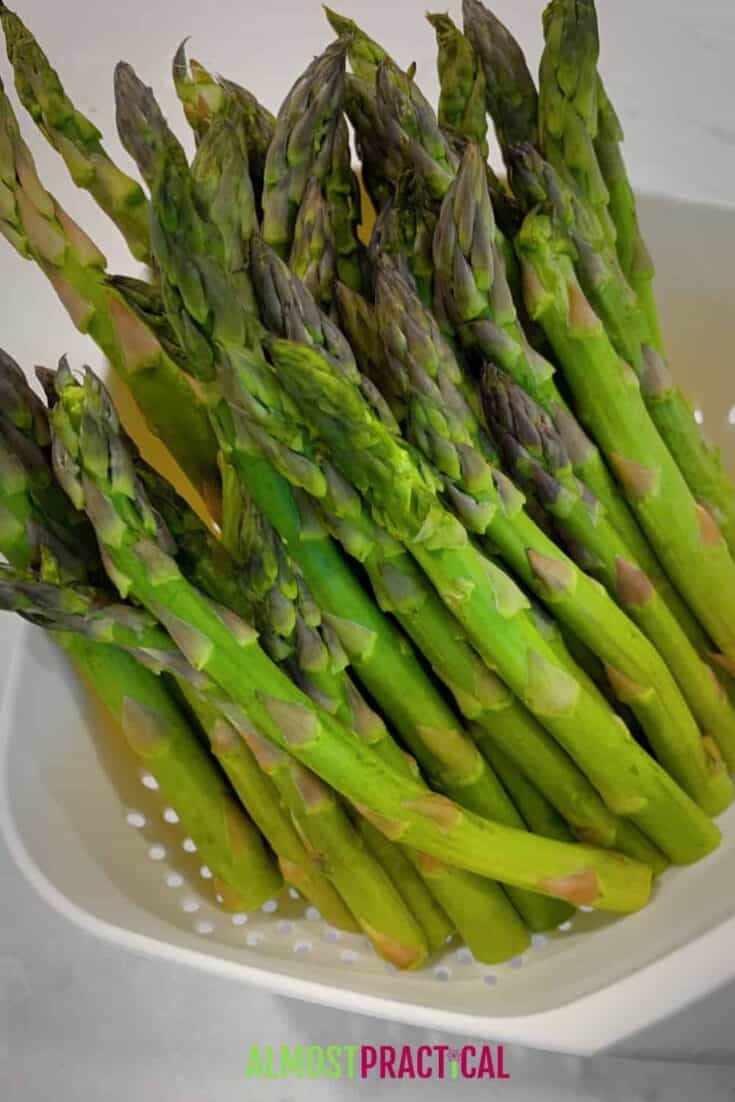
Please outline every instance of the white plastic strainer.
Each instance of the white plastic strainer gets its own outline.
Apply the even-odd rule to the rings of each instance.
[[[524,956],[499,967],[483,967],[455,940],[419,973],[400,974],[376,957],[365,938],[330,929],[315,910],[287,891],[252,915],[225,914],[216,904],[212,877],[154,784],[72,675],[62,655],[40,630],[20,627],[0,723],[0,825],[16,862],[45,898],[73,922],[122,946],[261,985],[277,992],[430,1027],[559,1050],[589,1053],[611,1045],[735,978],[735,808],[721,818],[725,841],[716,853],[693,868],[668,871],[658,886],[651,906],[620,921],[583,911],[552,934],[537,937]],[[702,354],[688,377],[706,424],[724,443],[735,418],[735,382],[728,379],[729,392],[711,382],[719,367],[721,381],[730,358],[717,350],[735,348],[735,319],[726,304],[730,259],[735,253],[735,213],[663,201],[645,205],[659,259],[672,347]],[[694,270],[697,280],[692,315],[683,313],[686,284]],[[707,341],[695,341],[698,326],[707,323]],[[692,263],[704,248],[708,264]]]

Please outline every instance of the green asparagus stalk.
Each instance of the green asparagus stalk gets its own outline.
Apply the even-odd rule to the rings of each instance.
[[[59,400],[52,413],[55,470],[74,503],[88,511],[105,554],[107,567],[121,591],[134,594],[162,621],[193,670],[216,684],[252,720],[260,734],[304,764],[353,803],[368,810],[388,834],[441,859],[480,873],[544,893],[613,908],[631,909],[646,903],[650,885],[650,870],[639,863],[605,851],[543,839],[480,819],[381,763],[380,759],[327,713],[315,707],[263,654],[250,627],[231,614],[225,615],[184,580],[170,553],[171,542],[140,486],[131,481],[130,460],[121,440],[115,414],[95,377],[88,371],[82,386],[65,371],[56,376]]]
[[[0,88],[0,231],[21,256],[34,260],[46,275],[78,329],[92,337],[126,385],[151,428],[169,450],[215,511],[217,495],[216,446],[205,410],[187,378],[171,360],[151,331],[144,326],[106,279],[104,256],[40,183],[30,151],[22,139],[10,102]]]
[[[336,245],[340,278],[350,286],[359,287],[361,280],[357,226],[359,219],[359,189],[351,168],[347,126],[342,111],[344,95],[346,42],[337,41],[312,63],[291,89],[279,112],[266,160],[263,196],[263,233],[266,240],[281,256],[287,257],[293,246],[295,225],[308,180],[316,178],[324,190]]]
[[[80,606],[86,610],[89,601],[78,601],[69,583],[86,575],[86,565],[82,560],[72,561],[72,552],[60,546],[34,501],[27,485],[27,511],[33,518],[34,542],[24,548],[4,530],[0,536],[0,550],[16,568],[0,566],[0,605],[50,630],[80,676],[93,688],[116,720],[131,750],[145,762],[214,874],[219,892],[229,899],[234,891],[240,907],[254,910],[279,890],[281,879],[255,827],[229,794],[223,779],[201,747],[159,679],[138,665],[125,651],[107,643],[103,612],[94,615],[79,633]],[[30,439],[26,448],[3,453],[2,469],[8,473],[8,455],[15,460],[16,485],[11,487],[4,476],[0,489],[3,505],[9,492],[18,497],[18,476],[22,475],[34,445]],[[30,475],[46,463],[38,448]],[[117,609],[122,617],[136,617],[135,610]],[[74,630],[65,630],[67,621],[75,621]]]
[[[602,699],[591,695],[565,670],[560,669],[555,654],[526,615],[527,601],[509,577],[487,559],[468,540],[466,530],[438,501],[435,478],[418,466],[410,452],[375,417],[357,388],[314,347],[274,339],[269,346],[281,379],[293,397],[307,407],[333,462],[369,501],[372,509],[416,558],[479,652],[579,763],[613,811],[630,815],[673,861],[692,859],[717,844],[717,829],[654,761],[638,748],[630,734]],[[596,729],[594,749],[581,731]],[[673,839],[672,822],[682,822],[682,836]],[[624,763],[633,758],[637,772],[632,780]]]
[[[21,101],[47,140],[62,156],[75,184],[89,191],[100,206],[116,225],[124,237],[133,256],[146,263],[150,256],[150,240],[148,202],[140,185],[117,167],[104,148],[99,129],[76,108],[66,93],[57,74],[31,33],[18,16],[2,3],[0,10],[8,57],[14,71],[16,90]]]
[[[437,13],[426,16],[436,32],[438,48],[437,64],[440,87],[438,114],[439,123],[445,130],[459,134],[465,139],[476,143],[480,148],[484,157],[488,157],[485,75],[471,42],[456,26],[448,15]]]
[[[521,811],[529,830],[544,837],[554,838],[560,841],[571,841],[573,836],[565,820],[541,794],[539,790],[518,767],[510,755],[482,729],[478,729],[477,741],[514,801]]]
[[[331,531],[364,565],[381,608],[392,612],[454,695],[463,711],[476,716],[504,702],[507,692],[463,638],[460,628],[409,555],[363,513],[358,496],[328,466],[325,470],[327,486],[323,516]],[[437,786],[468,809],[512,826],[521,826],[524,822],[468,737],[459,729],[438,737],[425,726],[408,746]],[[273,331],[328,347],[332,358],[347,372],[355,370],[351,352],[324,316],[320,316],[304,290],[269,249],[254,240],[252,272],[262,302],[264,322]],[[537,901],[514,895],[513,900],[532,928],[548,925],[550,918],[546,907],[539,909]]]
[[[424,743],[423,732],[448,732],[445,742],[449,748],[462,733],[456,717],[423,669],[405,639],[370,599],[317,518],[306,497],[293,488],[303,486],[322,495],[327,491],[325,478],[309,454],[299,416],[264,359],[246,319],[237,313],[238,305],[224,281],[214,277],[211,251],[203,256],[200,243],[205,233],[194,206],[181,200],[190,184],[180,157],[169,152],[170,137],[154,102],[127,68],[118,74],[119,109],[124,139],[132,147],[143,164],[150,167],[160,157],[159,182],[153,189],[154,207],[161,212],[156,252],[165,285],[171,285],[166,303],[188,355],[192,370],[202,371],[213,364],[206,379],[212,410],[224,447],[255,502],[277,530],[322,610],[329,615],[356,673],[402,738],[412,747]],[[192,292],[193,263],[199,264],[200,280],[197,299],[208,308],[204,316]],[[167,212],[168,193],[177,196],[176,234],[167,228],[173,223]],[[208,339],[208,361],[200,351],[200,343]],[[214,388],[215,370],[221,382]],[[240,326],[234,327],[231,319],[238,318]]]
[[[647,318],[639,301],[626,279],[614,248],[607,242],[595,216],[588,208],[583,197],[574,193],[531,147],[522,146],[512,152],[511,173],[516,193],[525,198],[526,210],[540,203],[554,217],[558,231],[570,239],[575,251],[575,266],[583,291],[603,323],[617,353],[636,370],[649,414],[685,478],[694,496],[706,506],[715,518],[730,547],[735,546],[735,485],[725,470],[719,451],[708,444],[695,420],[692,407],[674,382],[662,357],[652,346]]]
[[[571,465],[563,442],[551,419],[498,369],[486,369],[481,386],[488,419],[511,476],[525,488],[551,517],[577,563],[601,582],[655,644],[681,688],[708,743],[714,737],[731,769],[735,760],[735,710],[713,672],[697,652],[651,580],[647,577],[605,516],[594,496],[571,476]]]
[[[469,389],[450,346],[443,340],[436,323],[392,264],[380,264],[376,294],[377,313],[390,366],[404,382],[408,437],[439,472],[451,505],[466,527],[478,534],[489,551],[495,547],[507,566],[601,659],[617,697],[631,706],[662,763],[683,788],[711,814],[717,814],[732,802],[732,785],[719,755],[705,742],[668,669],[656,650],[601,586],[577,567],[524,511],[524,497],[488,460],[488,449],[483,444],[483,427],[465,397]]]
[[[540,148],[547,160],[562,174],[570,177],[593,208],[607,240],[614,246],[617,234],[609,209],[609,194],[597,160],[594,143],[597,135],[598,101],[597,61],[599,50],[597,21],[593,0],[551,0],[544,12],[545,47],[540,64],[538,114]]]
[[[294,238],[289,259],[289,266],[308,289],[317,304],[328,313],[332,312],[338,269],[338,259],[329,212],[319,180],[313,176],[307,184],[294,229]]]
[[[262,217],[262,197],[264,185],[266,157],[275,129],[275,118],[257,99],[251,92],[234,82],[221,77],[215,78],[197,61],[187,59],[184,42],[175,53],[172,69],[175,88],[198,145],[215,119],[224,111],[228,101],[234,99],[238,105],[237,120],[239,138],[247,152],[247,157],[258,217]]]
[[[180,678],[177,683],[206,736],[210,747],[241,801],[275,852],[283,878],[317,908],[325,921],[336,928],[351,932],[359,931],[360,927],[337,890],[326,876],[318,856],[308,850],[287,810],[282,804],[278,791],[246,741],[220,711],[198,693],[186,679]]]
[[[506,278],[502,255],[496,240],[494,217],[485,182],[481,157],[476,147],[468,145],[458,175],[443,203],[434,240],[435,281],[437,294],[436,316],[448,319],[468,353],[501,366],[545,409],[553,415],[567,435],[574,437],[575,473],[589,486],[604,505],[611,520],[651,576],[660,576],[661,569],[626,504],[619,494],[597,448],[589,438],[577,431],[576,421],[554,382],[552,365],[529,345],[519,325]]]
[[[598,74],[597,95],[597,132],[594,140],[595,150],[601,173],[608,190],[610,215],[616,229],[616,248],[624,274],[637,295],[646,316],[654,347],[663,355],[664,347],[653,285],[655,269],[639,227],[635,197],[630,183],[620,147],[623,140],[622,128]]]
[[[233,560],[163,478],[137,465],[152,504],[174,535],[184,576],[225,607],[248,619],[258,630],[267,653],[312,700],[361,736],[368,744],[391,743],[378,752],[403,769],[403,755],[379,719],[346,676],[347,657],[336,636],[322,624],[321,613],[266,522],[248,500],[237,503],[238,519],[232,521],[233,489],[225,492],[226,527],[238,529],[225,535],[237,546],[240,562]],[[354,874],[369,884],[371,873],[357,850],[349,861],[350,846],[358,846],[332,793],[303,768],[298,775],[299,784],[294,784],[293,767],[285,754],[278,754],[246,731],[242,734],[263,770],[272,780],[311,852],[321,855],[327,874],[354,910],[359,894]],[[374,927],[363,903],[357,910],[370,930]],[[434,930],[437,909],[430,898],[429,927]],[[306,806],[300,792],[307,785],[315,802]],[[422,905],[423,897],[418,891],[414,893],[417,906]],[[423,930],[422,915],[413,912]]]
[[[598,439],[628,499],[671,578],[729,663],[735,656],[735,567],[716,523],[707,509],[693,498],[682,475],[648,415],[634,371],[619,359],[600,321],[581,290],[567,247],[547,215],[529,214],[517,242],[523,265],[528,311],[541,322],[561,364],[583,421]]]
[[[407,907],[417,918],[426,936],[430,952],[436,952],[443,948],[453,932],[454,927],[438,900],[432,893],[417,869],[403,850],[389,841],[375,826],[362,816],[356,816],[356,827],[368,849],[385,870]],[[422,855],[416,854],[417,863],[423,864],[425,860]]]
[[[478,0],[463,0],[464,31],[480,60],[485,77],[487,110],[494,123],[497,137],[505,158],[511,146],[520,141],[536,142],[538,96],[521,48],[505,26]]]

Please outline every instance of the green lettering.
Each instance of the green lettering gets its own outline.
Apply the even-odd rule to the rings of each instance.
[[[258,1046],[252,1046],[248,1055],[246,1074],[248,1078],[263,1078],[263,1070],[260,1053]]]
[[[342,1075],[342,1066],[340,1061],[340,1057],[343,1050],[341,1046],[329,1045],[326,1050],[326,1059],[328,1067],[326,1075],[328,1079],[341,1079]]]
[[[306,1071],[308,1077],[314,1079],[321,1078],[324,1074],[325,1062],[324,1051],[321,1046],[310,1046],[307,1050]]]
[[[303,1046],[295,1046],[293,1049],[289,1046],[281,1046],[280,1053],[281,1079],[290,1076],[294,1076],[298,1078],[303,1078],[303,1070],[304,1058]]]

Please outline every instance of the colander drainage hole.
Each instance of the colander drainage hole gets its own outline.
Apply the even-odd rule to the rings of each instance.
[[[173,889],[181,887],[183,884],[183,877],[178,873],[173,872],[166,876],[166,885]]]
[[[137,829],[140,829],[146,825],[146,818],[142,813],[133,811],[126,814],[126,820],[129,825]]]
[[[523,967],[524,963],[524,958],[521,956],[519,956],[514,958],[508,962],[508,967],[514,970],[519,970]]]
[[[451,971],[447,966],[440,965],[434,969],[434,977],[441,982],[447,982],[451,977]]]
[[[285,936],[289,935],[293,929],[293,922],[283,919],[277,922],[276,926],[276,930],[280,935]]]
[[[493,987],[497,985],[497,977],[494,973],[490,973],[483,976],[483,981],[486,986]]]
[[[475,962],[472,952],[466,947],[462,947],[457,950],[456,957],[457,962],[463,965],[469,965]]]
[[[187,898],[182,901],[181,906],[185,913],[193,914],[200,910],[201,903],[196,898]]]
[[[163,818],[167,823],[172,824],[176,824],[179,822],[179,818],[175,810],[170,807],[166,807],[163,813]]]
[[[182,844],[182,848],[185,852],[190,853],[196,852],[196,845],[192,839],[187,837],[183,840]]]
[[[300,900],[300,895],[298,891],[293,887],[289,887],[288,892],[291,899],[296,900]]]
[[[234,926],[239,927],[245,925],[247,921],[247,913],[236,913],[231,916],[231,921]]]
[[[333,943],[339,940],[340,934],[338,930],[334,928],[329,927],[324,930],[322,935],[324,942]]]
[[[547,943],[547,937],[543,934],[537,933],[532,935],[531,942],[532,946],[536,948],[543,948]]]
[[[305,915],[306,919],[311,922],[317,922],[321,920],[321,915],[318,909],[313,906],[309,906],[306,910]]]
[[[141,782],[148,790],[154,791],[158,789],[159,787],[158,783],[151,773],[145,772],[141,774]]]
[[[565,933],[571,931],[573,927],[573,924],[571,920],[567,920],[559,925],[558,928],[559,931]]]
[[[306,955],[310,953],[312,949],[312,944],[308,941],[296,943],[293,947],[293,952],[298,955]]]
[[[263,933],[258,931],[253,931],[248,934],[246,940],[248,945],[252,947],[260,945],[265,941],[265,937]]]
[[[161,845],[156,844],[150,847],[148,851],[148,856],[151,861],[160,861],[164,859],[166,855],[166,849]]]
[[[275,913],[278,909],[278,900],[272,899],[267,901],[263,904],[261,908],[264,913],[269,914]]]
[[[214,925],[209,921],[205,920],[196,921],[194,928],[197,933],[204,936],[210,935],[214,930]]]
[[[202,865],[199,871],[202,878],[206,880],[212,879],[213,874],[207,865]]]
[[[340,958],[344,964],[355,964],[359,959],[359,954],[357,951],[350,949],[345,949],[340,954]]]

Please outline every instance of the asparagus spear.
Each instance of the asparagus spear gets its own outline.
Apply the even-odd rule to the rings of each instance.
[[[521,48],[505,26],[478,0],[463,0],[464,31],[479,57],[485,76],[487,110],[494,122],[497,135],[504,158],[512,145],[519,141],[536,142],[538,96]]]
[[[465,397],[468,388],[450,346],[442,339],[439,328],[392,264],[384,262],[379,269],[376,296],[377,312],[389,365],[403,382],[408,415],[407,428],[409,438],[440,473],[450,504],[468,528],[482,537],[485,547],[496,548],[505,562],[602,661],[616,695],[632,706],[661,762],[684,789],[712,815],[721,812],[732,800],[732,786],[719,754],[703,742],[695,722],[658,652],[605,591],[554,544],[524,511],[524,497],[490,462],[481,424]],[[687,647],[687,656],[696,657]]]
[[[500,743],[495,741],[480,729],[478,735],[478,743],[518,807],[522,809],[523,817],[528,827],[533,833],[563,841],[571,841],[573,836],[565,820],[547,800],[541,796],[540,792],[516,764],[512,756],[505,751]]]
[[[580,288],[567,247],[547,215],[531,213],[526,219],[517,243],[524,267],[528,311],[542,324],[562,366],[584,423],[595,433],[622,487],[666,570],[729,663],[735,659],[735,567],[717,525],[706,508],[695,501],[646,410],[635,373],[619,359],[601,323]]]
[[[540,65],[538,110],[539,140],[542,153],[560,173],[569,175],[593,208],[607,240],[614,245],[616,240],[616,229],[609,212],[609,194],[597,160],[594,144],[597,133],[597,101],[598,85],[596,68],[599,46],[596,14],[592,0],[551,0],[544,12],[545,46]]]
[[[343,112],[346,43],[338,41],[316,58],[293,86],[280,110],[266,159],[263,196],[263,232],[266,240],[282,257],[287,257],[292,249],[297,216],[309,178],[315,177],[323,187],[336,245],[340,278],[351,286],[360,287],[359,244],[356,231],[359,215],[359,189],[351,168],[347,127]]]
[[[574,248],[576,271],[585,294],[603,323],[618,354],[633,367],[640,380],[642,392],[649,413],[693,493],[712,513],[731,547],[735,544],[735,486],[724,468],[720,454],[706,442],[694,418],[691,405],[674,382],[663,359],[651,344],[647,319],[635,294],[626,280],[614,248],[606,241],[595,216],[587,207],[584,197],[574,192],[532,148],[522,145],[513,151],[511,163],[515,192],[524,198],[526,209],[541,203],[554,217],[559,233],[569,238]]]
[[[269,346],[280,377],[295,400],[307,407],[333,462],[369,501],[372,509],[414,556],[483,657],[574,756],[614,811],[628,814],[675,862],[717,843],[710,822],[657,764],[635,745],[633,739],[603,701],[587,693],[567,671],[559,668],[556,656],[526,615],[527,601],[508,576],[481,555],[469,540],[463,526],[439,503],[434,477],[417,465],[411,453],[376,419],[357,388],[314,347],[274,339]],[[634,782],[618,773],[630,754],[635,759],[638,772]],[[675,842],[672,836],[672,823],[682,814],[691,824]],[[590,726],[597,730],[594,751],[580,730]]]
[[[319,180],[313,176],[307,184],[294,229],[294,237],[288,264],[307,288],[317,304],[328,313],[332,311],[338,268],[338,260],[328,207]]]
[[[227,341],[216,369],[222,372],[223,390],[236,396],[237,434],[233,433],[226,411],[215,414],[220,431],[228,433],[228,447],[236,446],[236,463],[258,502],[269,513],[301,567],[313,592],[325,609],[334,614],[333,625],[353,657],[355,667],[411,746],[429,746],[433,732],[443,732],[443,740],[433,739],[448,759],[463,766],[468,753],[460,754],[463,739],[454,716],[405,645],[380,615],[324,539],[312,530],[307,541],[302,540],[301,508],[292,498],[289,484],[283,481],[273,494],[274,473],[264,461],[252,458],[252,440],[264,439],[268,453],[296,484],[311,486],[319,471],[307,457],[299,465],[297,452],[284,449],[280,441],[285,429],[289,445],[297,445],[301,430],[290,430],[288,422],[296,422],[295,410],[281,394],[265,362],[259,360],[259,351],[248,320],[242,319],[244,329],[232,337],[224,330]],[[179,216],[184,210],[180,197],[187,180],[179,153],[174,149],[169,161],[173,175],[169,182],[163,174],[159,185],[179,196]],[[552,925],[555,917],[548,905],[532,904],[536,927]],[[165,290],[171,263],[183,254],[167,245],[167,263],[160,262]],[[262,416],[245,431],[244,414],[252,408],[265,415],[267,397],[271,407],[265,422]],[[199,339],[182,310],[180,329],[182,340]],[[213,306],[227,310],[229,289],[217,286]],[[151,111],[156,105],[139,98],[140,88],[132,84],[127,93],[136,92],[135,110]],[[148,145],[136,152],[150,172],[154,163]],[[164,152],[171,152],[173,137],[164,129],[160,138]],[[133,149],[143,136],[139,130],[127,131]],[[242,355],[239,343],[246,333],[251,354]],[[212,281],[210,255],[202,272]],[[223,399],[209,386],[215,407]],[[133,101],[121,104],[121,112],[133,109]],[[405,671],[406,679],[393,680],[398,669]],[[172,290],[167,296],[169,307],[177,301]],[[151,116],[157,125],[165,127],[158,114]],[[277,435],[264,438],[261,426]],[[474,756],[472,764],[483,762],[468,743]],[[127,82],[133,78],[126,70],[120,76]],[[406,695],[406,684],[414,688]],[[231,372],[236,363],[239,374]],[[197,366],[205,366],[200,356]],[[240,389],[245,381],[249,389]]]
[[[159,437],[216,512],[218,478],[215,459],[216,447],[203,405],[180,369],[173,363],[150,330],[143,325],[104,276],[105,259],[96,247],[41,185],[29,150],[23,141],[12,108],[0,84],[0,231],[21,256],[33,259],[45,273],[77,327],[95,340],[132,394],[153,432]]]
[[[653,286],[655,269],[639,227],[635,198],[620,148],[623,140],[622,128],[602,82],[598,74],[597,93],[597,131],[594,141],[595,151],[602,176],[608,189],[610,215],[616,229],[616,248],[624,274],[635,291],[646,316],[654,347],[663,354],[663,342]]]
[[[86,518],[68,518],[65,526],[58,523],[57,485],[48,481],[48,430],[45,411],[29,387],[21,369],[3,352],[1,389],[9,416],[4,428],[11,426],[10,415],[21,426],[4,435],[0,447],[0,507],[18,518],[21,498],[24,503],[22,534],[5,524],[0,533],[0,550],[16,568],[2,567],[0,602],[44,627],[59,627],[54,636],[82,678],[95,689],[118,722],[132,750],[145,760],[216,876],[218,891],[229,899],[236,891],[239,905],[248,910],[258,906],[278,890],[280,880],[252,825],[227,793],[221,777],[201,749],[161,682],[119,649],[105,642],[104,615],[95,614],[82,634],[65,630],[65,621],[78,616],[81,604],[66,587],[95,573],[95,553],[90,550]],[[124,609],[122,615],[137,616],[134,610]]]
[[[511,694],[484,665],[458,624],[409,555],[362,511],[359,499],[335,472],[328,473],[326,522],[348,551],[358,557],[365,568],[382,609],[390,609],[455,697],[462,711],[484,727],[496,727],[498,712],[514,706]],[[328,348],[333,361],[358,381],[349,349],[339,342],[327,319],[319,315],[304,290],[269,249],[254,240],[252,270],[263,308],[264,321],[272,331]],[[440,789],[472,810],[511,825],[520,825],[521,820],[467,738],[457,731],[452,738],[437,739],[424,729],[421,738],[408,744]],[[637,856],[651,857],[642,838],[615,829],[612,818],[604,813],[599,800],[593,800],[589,814],[600,834]],[[530,909],[526,900],[514,897],[515,904],[534,927],[548,920]],[[581,825],[584,818],[578,802],[575,808],[575,821],[586,838],[592,837],[590,824]]]
[[[278,790],[244,738],[227,718],[193,688],[185,678],[177,678],[177,683],[187,703],[205,734],[212,752],[219,762],[243,805],[247,809],[275,852],[283,878],[316,907],[326,922],[342,930],[353,932],[361,929],[337,889],[326,876],[319,855],[307,847],[290,814],[282,802]]]
[[[350,657],[356,673],[408,746],[422,746],[428,733],[443,732],[445,737],[437,742],[450,756],[455,742],[464,743],[457,718],[419,663],[406,640],[370,599],[316,517],[309,500],[292,487],[305,486],[323,496],[327,482],[307,447],[305,427],[265,361],[248,320],[238,313],[238,302],[213,268],[211,252],[201,251],[205,230],[192,203],[182,201],[191,185],[180,156],[171,150],[172,138],[151,96],[127,68],[118,72],[118,105],[123,137],[150,172],[155,167],[154,208],[161,213],[155,247],[164,285],[171,287],[166,303],[189,358],[190,370],[204,371],[214,419],[231,460],[256,503],[275,527],[321,608],[332,617],[332,623]],[[176,222],[167,214],[168,194],[178,196]],[[199,267],[201,281],[195,298],[192,281],[195,262]],[[200,351],[200,342],[208,340],[208,360]]]
[[[0,18],[5,36],[8,57],[14,71],[16,90],[21,101],[47,140],[62,156],[75,184],[89,191],[119,229],[136,259],[147,262],[150,255],[149,213],[147,200],[139,184],[120,170],[105,151],[99,129],[76,108],[66,93],[57,74],[27,27],[4,3],[0,3]]]
[[[235,82],[222,77],[211,75],[198,60],[187,58],[185,41],[176,50],[172,65],[172,72],[175,89],[196,139],[199,144],[214,119],[224,108],[228,95],[234,96],[242,109],[243,134],[248,153],[251,175],[257,195],[261,195],[266,156],[275,128],[275,118],[267,108],[262,105],[252,93]]]
[[[485,74],[469,39],[461,33],[448,15],[437,13],[426,16],[436,32],[438,48],[437,64],[440,86],[440,95],[438,109],[438,119],[441,126],[448,131],[457,133],[467,140],[475,142],[480,148],[484,157],[488,157]]]
[[[506,278],[501,254],[495,239],[494,217],[483,175],[482,162],[476,147],[468,145],[458,175],[443,203],[434,239],[434,256],[436,279],[437,317],[447,316],[467,352],[498,364],[555,418],[567,436],[573,437],[575,471],[603,503],[611,520],[651,576],[660,576],[661,569],[628,508],[618,492],[597,448],[587,436],[579,431],[575,420],[554,382],[552,365],[530,347],[519,325]]]
[[[579,565],[600,580],[612,595],[654,642],[681,688],[702,731],[707,733],[705,742],[714,737],[731,769],[735,760],[735,711],[710,667],[701,658],[651,580],[646,575],[604,515],[604,511],[588,489],[571,477],[571,465],[563,442],[552,420],[499,370],[490,368],[483,374],[482,392],[488,419],[511,476],[522,485],[551,517]]]
[[[490,962],[508,951],[505,907],[499,899],[496,886],[487,881],[480,881],[473,875],[406,848],[400,853],[363,817],[358,817],[357,825],[367,845],[380,861],[426,932],[430,946],[437,943],[437,900],[441,904],[476,958]],[[346,697],[346,706],[330,707],[330,711],[356,730],[387,764],[405,774],[412,775],[411,766],[378,717],[362,699],[341,670],[321,679],[316,693],[310,693],[315,703],[320,704],[325,695],[328,702],[340,702]],[[283,555],[265,534],[261,523],[253,524],[252,510],[248,509],[249,523],[236,525],[240,533],[237,544],[244,560],[264,565],[271,561],[271,569],[259,570],[263,591],[273,592],[267,581]],[[546,929],[564,919],[558,905],[511,889],[511,897],[532,930]],[[279,620],[290,620],[283,606],[288,599],[287,580],[283,579],[279,586]],[[308,676],[299,683],[308,693],[315,663],[311,660]],[[311,604],[308,613],[309,624],[315,625],[320,611]],[[312,651],[301,638],[296,644],[300,654]],[[502,821],[507,808],[497,802],[493,805]],[[448,932],[445,921],[441,924],[442,944]],[[243,527],[247,550],[243,551]],[[517,825],[517,820],[510,818],[510,825]]]
[[[128,746],[145,764],[176,811],[216,879],[236,893],[244,909],[253,910],[277,893],[283,881],[269,851],[264,847],[260,834],[230,793],[226,783],[168,695],[162,682],[122,649],[104,642],[107,630],[105,607],[97,609],[84,591],[76,592],[69,584],[62,586],[25,578],[6,566],[0,566],[0,605],[51,631],[86,682],[95,690],[119,724]],[[110,615],[135,618],[135,610],[122,606],[108,610]]]
[[[64,370],[55,377],[59,399],[52,412],[55,470],[74,503],[89,514],[105,553],[107,569],[122,592],[134,593],[164,624],[196,675],[215,684],[250,717],[260,734],[310,768],[356,805],[370,812],[384,832],[439,858],[491,877],[501,872],[503,880],[553,896],[626,909],[643,905],[650,889],[650,870],[636,861],[585,846],[569,846],[487,822],[426,789],[421,783],[386,767],[374,753],[288,681],[259,648],[251,628],[232,614],[225,615],[182,577],[170,553],[171,541],[138,483],[131,479],[130,457],[120,437],[116,416],[97,379],[88,371],[82,386]],[[167,656],[158,640],[151,659],[161,665]]]

